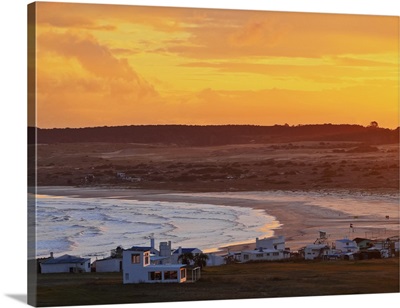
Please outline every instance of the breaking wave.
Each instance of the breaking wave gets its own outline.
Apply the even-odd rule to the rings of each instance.
[[[115,199],[60,197],[41,196],[36,202],[37,232],[37,257],[47,256],[52,252],[58,255],[67,253],[84,256],[108,256],[111,250],[120,245],[126,248],[136,245],[149,246],[150,242],[149,238],[154,237],[157,242],[166,241],[172,241],[173,248],[184,247],[196,247],[203,249],[218,247],[234,242],[252,241],[257,237],[270,236],[274,233],[271,228],[266,231],[265,226],[278,225],[274,217],[266,215],[264,211],[232,206],[224,206],[178,202],[158,202]]]

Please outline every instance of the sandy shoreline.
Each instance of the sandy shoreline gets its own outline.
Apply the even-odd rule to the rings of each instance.
[[[274,230],[276,235],[284,235],[286,239],[286,246],[292,250],[296,250],[315,241],[320,230],[326,231],[332,241],[345,237],[352,239],[356,237],[383,238],[399,235],[399,217],[398,196],[360,196],[359,194],[327,195],[310,192],[284,193],[280,192],[249,192],[227,193],[181,193],[172,191],[154,190],[106,188],[88,187],[82,188],[58,186],[38,186],[36,193],[46,195],[88,198],[101,198],[132,199],[142,201],[159,201],[201,203],[246,207],[265,210],[267,214],[275,217],[282,226]],[[237,251],[254,248],[254,243],[245,243],[241,245],[229,246],[230,251]],[[220,251],[226,251],[228,247],[220,247]],[[348,228],[352,223],[355,228]]]

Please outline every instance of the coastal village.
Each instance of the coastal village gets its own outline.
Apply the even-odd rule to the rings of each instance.
[[[345,238],[330,240],[326,232],[320,231],[316,240],[296,251],[292,251],[286,245],[284,236],[280,235],[262,239],[256,238],[253,249],[245,249],[238,251],[221,251],[206,253],[197,248],[189,248],[179,247],[173,250],[171,241],[158,243],[160,248],[156,249],[155,239],[151,236],[149,246],[133,246],[126,249],[120,246],[112,250],[107,258],[93,260],[77,256],[65,255],[55,257],[52,252],[48,258],[38,259],[38,271],[43,274],[60,273],[118,272],[122,274],[122,284],[143,283],[175,283],[194,282],[201,278],[201,269],[206,266],[219,266],[231,263],[238,263],[299,260],[324,260],[328,261],[341,260],[360,260],[399,257],[399,236],[380,239],[355,238],[353,239]]]

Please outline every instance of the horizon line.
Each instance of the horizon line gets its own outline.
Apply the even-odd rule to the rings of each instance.
[[[237,126],[242,126],[265,127],[277,127],[275,126],[287,127],[294,128],[292,127],[311,126],[322,126],[326,125],[337,126],[358,126],[366,128],[371,127],[370,125],[365,125],[350,123],[343,123],[339,124],[329,123],[320,123],[298,124],[293,124],[291,125],[286,123],[284,124],[263,125],[257,124],[132,124],[110,125],[87,126],[77,127],[51,127],[43,128],[36,126],[32,126],[28,125],[27,128],[33,128],[45,130],[60,129],[80,129],[103,128],[128,127],[137,126],[137,127],[152,126],[172,126],[209,127]],[[400,125],[394,128],[384,127],[378,125],[376,128],[395,130],[400,128]]]

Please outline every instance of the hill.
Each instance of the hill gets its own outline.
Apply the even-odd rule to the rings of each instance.
[[[265,126],[243,125],[215,125],[203,126],[181,125],[154,125],[101,127],[45,129],[37,128],[37,142],[42,144],[65,143],[81,143],[94,142],[119,143],[171,144],[181,146],[210,146],[236,144],[267,143],[272,143],[306,141],[349,141],[362,142],[370,144],[391,144],[399,142],[399,128],[393,130],[384,128],[345,124],[339,125],[325,124],[293,126],[283,125]],[[34,128],[30,127],[28,133],[28,140],[30,144],[34,143]]]

